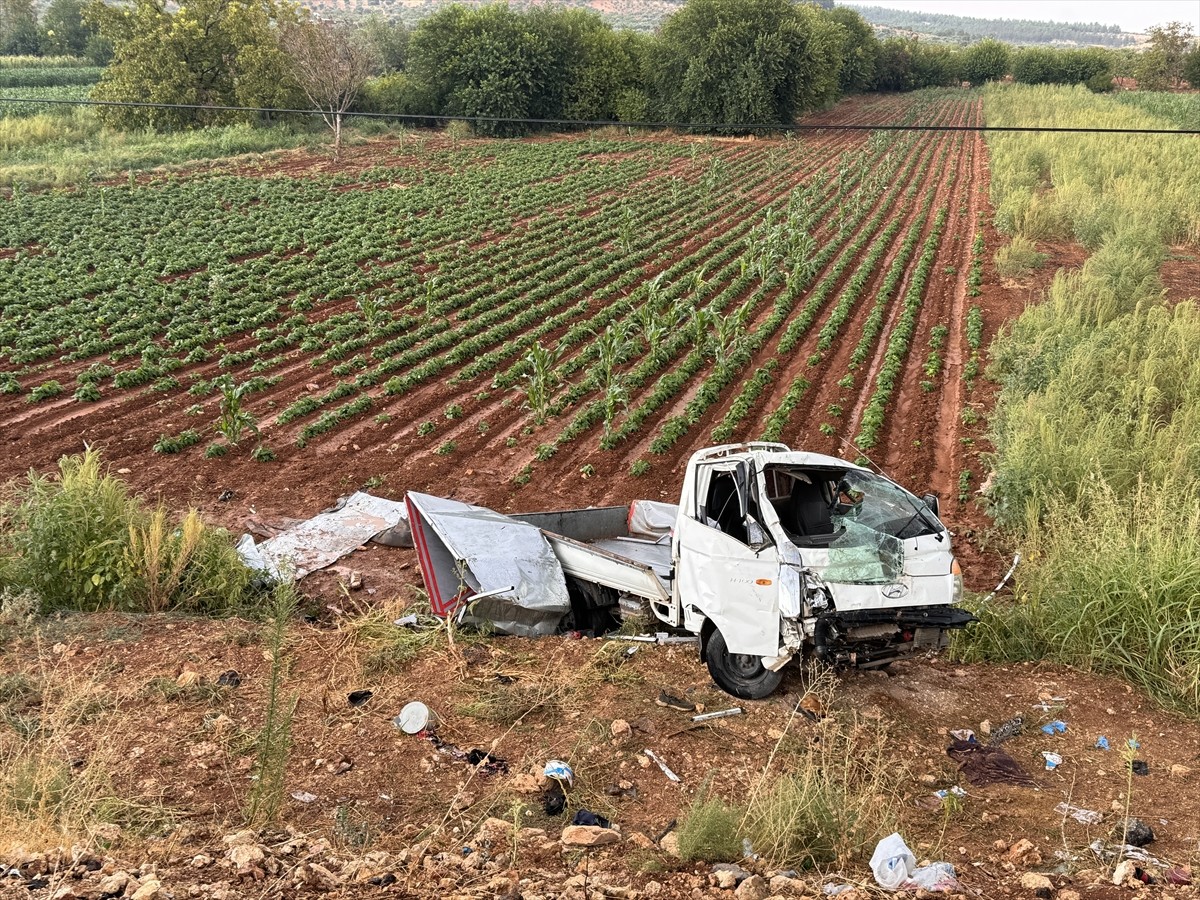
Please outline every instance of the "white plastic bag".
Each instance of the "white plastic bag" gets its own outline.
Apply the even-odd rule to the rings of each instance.
[[[901,888],[908,879],[916,864],[915,857],[898,833],[893,833],[879,842],[874,851],[870,864],[877,883],[886,890],[895,891]]]

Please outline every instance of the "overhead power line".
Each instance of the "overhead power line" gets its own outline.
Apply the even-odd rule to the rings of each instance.
[[[857,131],[994,132],[1197,135],[1200,129],[1126,128],[1041,126],[949,125],[898,123],[798,123],[787,127],[772,123],[698,123],[655,121],[588,120],[450,115],[426,115],[349,111],[339,114],[347,118],[381,119],[419,124],[434,124],[455,121],[475,123],[552,126],[582,128],[618,127],[691,130],[814,131],[846,130]],[[324,110],[243,106],[162,103],[135,101],[114,101],[0,96],[0,103],[33,103],[93,107],[145,108],[221,112],[238,112],[316,116],[332,114]]]

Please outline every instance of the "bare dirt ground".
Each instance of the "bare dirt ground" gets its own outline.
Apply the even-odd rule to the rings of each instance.
[[[283,695],[296,701],[279,827],[237,838],[250,789],[254,736],[263,720],[269,670],[260,623],[159,617],[73,616],[18,633],[7,645],[2,662],[6,686],[20,674],[28,689],[3,701],[6,721],[37,715],[58,722],[56,705],[86,699],[89,710],[52,737],[85,772],[102,766],[114,795],[137,803],[139,811],[120,832],[102,829],[91,848],[29,886],[51,862],[16,820],[0,827],[7,863],[25,861],[24,878],[4,879],[6,896],[100,897],[86,863],[160,882],[164,896],[468,896],[581,897],[584,872],[595,896],[731,897],[710,883],[707,862],[684,862],[654,843],[702,790],[735,801],[767,786],[820,741],[843,741],[884,775],[878,805],[921,860],[946,860],[956,867],[964,896],[1034,896],[1020,881],[1030,872],[1044,872],[1061,896],[1130,897],[1133,889],[1114,886],[1088,844],[1108,836],[1126,808],[1151,826],[1156,838],[1147,851],[1177,866],[1198,862],[1200,725],[1160,710],[1120,682],[1050,665],[976,666],[935,659],[898,664],[889,672],[853,672],[813,682],[796,671],[769,701],[739,703],[745,713],[693,728],[688,714],[654,704],[661,689],[713,711],[736,705],[714,687],[691,647],[639,645],[585,638],[431,640],[407,662],[397,663],[395,637],[355,615],[325,611],[321,623],[293,628]],[[1031,786],[971,785],[947,755],[951,730],[994,728],[1019,713],[1024,731],[1003,745],[1034,781]],[[405,703],[419,699],[438,713],[440,738],[464,750],[480,748],[506,761],[508,772],[490,774],[398,730],[391,721]],[[560,831],[578,808],[602,814],[621,829],[620,843],[587,853],[560,845]],[[824,884],[872,884],[862,857],[799,871],[802,884],[775,882],[782,896],[818,895]],[[550,759],[566,760],[576,773],[565,816],[546,815],[535,773]],[[532,830],[489,841],[479,827],[493,817]],[[1120,750],[1133,737],[1149,774],[1127,776]],[[795,712],[809,688],[819,694],[827,718],[817,723]],[[1061,802],[1096,812],[1101,821],[1087,826],[1054,810]],[[237,841],[264,848],[266,855],[237,872]],[[651,748],[682,780],[675,785],[641,754]],[[932,792],[958,784],[967,792],[957,804],[943,805]],[[1148,888],[1158,896],[1196,896],[1193,888]],[[769,876],[783,867],[748,859],[743,866]],[[1063,764],[1046,772],[1041,751],[1059,752]],[[359,708],[347,703],[350,691],[374,692]],[[1064,720],[1066,733],[1046,735],[1041,725]],[[237,687],[217,684],[231,670],[239,675]],[[1102,735],[1113,749],[1095,748]]]

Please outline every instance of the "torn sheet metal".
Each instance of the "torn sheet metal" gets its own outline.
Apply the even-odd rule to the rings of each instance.
[[[477,594],[491,594],[471,603],[462,621],[478,624],[487,623],[502,632],[529,637],[553,634],[571,606],[562,568],[540,529],[481,507],[411,491],[406,495],[410,522],[424,580],[434,612],[445,617]]]
[[[408,531],[408,512],[403,502],[384,499],[362,492],[356,492],[334,507],[298,524],[274,537],[255,545],[250,535],[244,535],[238,545],[238,551],[249,567],[266,572],[275,579],[300,579],[314,571],[327,567],[368,541],[375,539],[390,546],[403,546],[403,534]]]

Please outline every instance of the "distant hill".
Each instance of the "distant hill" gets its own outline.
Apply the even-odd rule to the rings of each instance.
[[[559,6],[591,9],[615,26],[644,31],[653,31],[665,18],[683,5],[684,0],[509,0],[509,5],[515,9],[524,9],[535,6]],[[450,5],[453,0],[308,0],[303,4],[316,11],[325,12],[338,11],[363,14],[376,13],[413,24],[438,9]],[[456,0],[462,6],[481,6],[493,0]]]
[[[874,25],[881,36],[896,34],[915,36],[934,41],[964,44],[990,37],[1015,44],[1120,47],[1135,43],[1135,36],[1121,32],[1118,26],[1024,20],[997,20],[928,13],[915,13],[853,3],[839,3],[853,9]],[[593,10],[616,27],[652,32],[667,17],[684,5],[685,0],[507,0],[514,9],[553,5]],[[304,5],[323,13],[342,12],[350,15],[376,13],[411,24],[453,2],[468,6],[481,6],[496,0],[307,0]],[[832,6],[832,0],[809,0],[824,6]]]
[[[1121,47],[1135,43],[1136,36],[1122,31],[1118,26],[1095,23],[1073,23],[1016,19],[988,19],[922,12],[914,12],[850,3],[839,3],[854,9],[883,34],[909,34],[945,42],[966,44],[985,38],[993,38],[1017,45],[1051,45]]]

